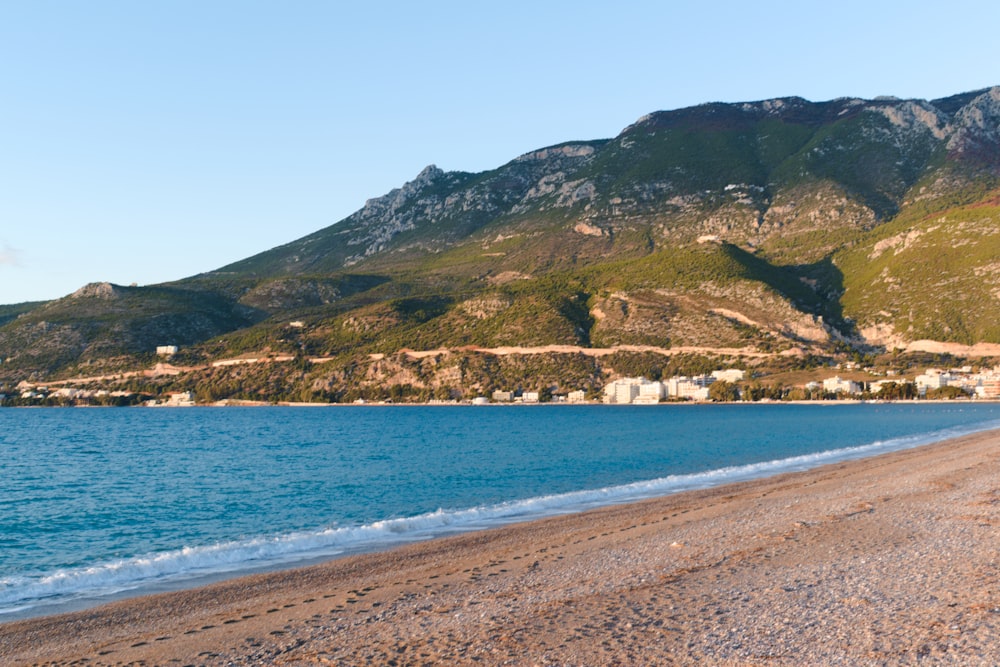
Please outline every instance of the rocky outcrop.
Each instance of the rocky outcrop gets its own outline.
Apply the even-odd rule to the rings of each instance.
[[[117,286],[107,282],[90,283],[82,287],[70,294],[68,298],[73,299],[94,298],[108,300],[120,297],[121,293],[121,289]]]
[[[947,144],[949,150],[962,155],[968,155],[993,165],[1000,164],[1000,110],[1000,87],[994,87],[983,93],[956,113],[952,124],[954,128]]]

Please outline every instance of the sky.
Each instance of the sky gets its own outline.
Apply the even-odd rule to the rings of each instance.
[[[495,168],[528,151],[566,141],[612,137],[643,114],[715,101],[736,102],[795,95],[815,101],[886,95],[927,100],[1000,84],[1000,4],[993,0],[953,2],[846,0],[836,3],[666,0],[454,2],[190,0],[0,0],[0,305],[62,297],[90,282],[156,284],[215,269],[334,224],[375,198],[415,177],[426,165],[471,173]]]

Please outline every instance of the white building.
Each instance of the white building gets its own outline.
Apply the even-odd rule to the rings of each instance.
[[[649,403],[658,402],[665,396],[665,388],[662,382],[651,382],[642,377],[636,378],[623,378],[613,381],[604,387],[604,402],[610,404],[631,404],[636,402]]]
[[[572,403],[586,403],[586,392],[583,390],[575,390],[571,391],[567,394],[567,402]]]
[[[630,404],[633,398],[638,397],[638,384],[645,378],[620,378],[604,386],[603,393],[604,393],[603,402],[607,404]]]
[[[633,399],[632,403],[638,405],[654,405],[660,403],[665,396],[665,386],[662,382],[654,381],[639,385],[639,395]]]
[[[172,406],[191,406],[195,405],[195,395],[191,392],[175,392],[169,394],[166,404]]]
[[[625,382],[615,382],[614,389],[613,402],[617,404],[631,404],[635,398],[639,396],[639,385]]]
[[[1000,398],[1000,368],[996,368],[993,372],[982,374],[976,387],[975,391],[977,396],[982,398],[995,399]]]
[[[654,381],[639,385],[639,393],[638,398],[650,402],[658,402],[664,398],[665,398],[665,386],[662,382]]]
[[[823,388],[824,392],[831,393],[855,394],[860,393],[861,389],[859,384],[853,381],[843,379],[838,376],[823,380]]]
[[[168,356],[173,355],[178,353],[179,349],[177,345],[162,345],[156,347],[156,355]]]
[[[673,394],[676,398],[697,401],[707,401],[709,398],[709,390],[707,386],[703,386],[689,378],[681,381],[676,384],[676,393]]]
[[[668,397],[687,400],[708,400],[709,392],[708,387],[717,379],[711,375],[701,375],[692,377],[682,376],[678,376],[672,377],[666,381],[666,393]]]
[[[958,379],[949,372],[942,371],[939,369],[930,368],[923,374],[916,376],[915,381],[918,391],[921,395],[925,395],[929,389],[939,389],[946,386]]]
[[[89,392],[85,392],[79,389],[70,387],[63,387],[53,391],[53,395],[63,398],[73,399],[89,395]]]

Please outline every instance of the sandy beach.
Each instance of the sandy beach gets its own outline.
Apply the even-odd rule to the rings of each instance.
[[[421,543],[388,552],[340,559],[320,566],[231,580],[200,589],[127,600],[82,612],[0,624],[0,664],[177,665],[796,665],[997,664],[1000,656],[1000,432],[990,432],[911,450],[791,474]]]

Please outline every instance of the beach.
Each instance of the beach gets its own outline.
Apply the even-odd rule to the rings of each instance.
[[[938,664],[989,665],[1000,655],[1000,564],[997,537],[1000,520],[1000,431],[991,431],[914,449],[798,472],[413,544],[386,552],[341,558],[321,565],[230,580],[197,589],[124,600],[81,612],[0,624],[0,664],[176,665],[646,665]]]

